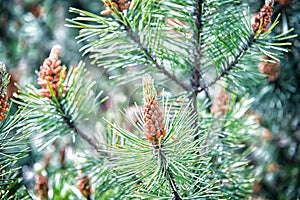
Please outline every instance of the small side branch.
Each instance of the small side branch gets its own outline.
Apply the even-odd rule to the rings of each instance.
[[[169,183],[172,190],[172,195],[173,193],[172,200],[182,200],[182,199],[178,192],[177,192],[178,190],[175,179],[174,178],[173,174],[170,168],[168,166],[167,168],[167,172],[169,176]]]
[[[91,138],[89,137],[75,126],[74,127],[74,128],[77,134],[83,139],[91,145],[95,150],[99,150],[99,147],[97,143],[95,143],[95,141]]]
[[[165,67],[160,64],[159,63],[155,55],[152,54],[145,45],[143,45],[139,36],[133,32],[133,31],[129,25],[125,26],[125,30],[128,32],[130,37],[138,46],[145,54],[155,66],[156,68],[160,70],[168,77],[173,81],[176,83],[186,91],[191,91],[191,88],[183,82],[181,81],[174,75],[165,69]]]
[[[254,34],[253,34],[249,36],[247,44],[244,45],[236,55],[234,58],[234,60],[227,65],[222,71],[220,75],[218,76],[212,81],[206,85],[201,87],[197,88],[197,92],[199,93],[205,90],[216,83],[219,80],[223,77],[225,77],[239,62],[241,58],[246,51],[250,49],[250,48],[253,44],[255,41]]]
[[[64,108],[60,103],[60,106],[61,112],[65,114],[65,116],[63,117],[65,121],[71,129],[72,129],[84,140],[92,146],[95,150],[99,150],[99,147],[97,143],[91,138],[83,132],[80,130],[78,128],[71,119],[69,115],[68,117],[65,112]]]
[[[158,153],[161,160],[161,167],[163,168],[165,176],[169,181],[169,184],[171,188],[172,192],[172,200],[183,200],[178,192],[179,190],[172,171],[169,166],[168,166],[166,157],[165,156],[164,151],[160,148],[158,148]]]

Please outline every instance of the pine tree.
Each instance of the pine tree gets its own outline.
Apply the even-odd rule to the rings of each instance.
[[[267,70],[269,65],[276,65],[290,44],[287,40],[296,37],[289,31],[275,35],[273,31],[279,22],[277,17],[271,24],[274,1],[266,1],[252,23],[246,6],[234,0],[225,1],[215,0],[210,1],[152,0],[103,0],[103,10],[99,10],[98,14],[70,7],[70,12],[80,15],[73,19],[67,19],[67,26],[80,29],[78,41],[84,43],[80,51],[112,79],[113,88],[127,85],[139,88],[135,95],[137,99],[130,107],[116,113],[101,112],[100,105],[106,102],[116,100],[111,95],[107,98],[97,89],[102,83],[93,81],[85,66],[85,62],[80,62],[77,67],[67,67],[60,61],[62,47],[55,45],[40,67],[36,84],[30,84],[18,90],[14,102],[20,106],[20,114],[12,116],[17,132],[23,136],[11,139],[25,145],[29,140],[30,150],[36,155],[32,165],[23,173],[32,177],[24,176],[18,193],[9,192],[14,184],[10,183],[0,189],[0,193],[16,199],[19,193],[35,199],[236,199],[246,199],[251,197],[255,179],[249,157],[252,152],[256,133],[259,131],[259,126],[250,110],[256,100],[253,95],[262,83],[275,80],[278,75]],[[14,173],[14,160],[0,161],[1,169],[9,170],[9,174]],[[10,142],[3,130],[3,142]],[[7,151],[9,147],[3,146],[1,142],[1,151]],[[26,147],[22,152],[30,153]],[[13,177],[5,177],[12,182]]]

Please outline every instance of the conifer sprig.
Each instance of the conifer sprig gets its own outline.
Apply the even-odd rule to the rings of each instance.
[[[17,199],[20,198],[25,199],[29,199],[28,193],[23,185],[23,180],[21,174],[21,167],[18,163],[20,160],[28,156],[29,152],[28,144],[29,144],[28,140],[31,134],[28,130],[29,126],[23,126],[22,124],[26,118],[29,113],[18,111],[14,115],[10,115],[10,112],[8,112],[8,117],[0,123],[0,169],[1,173],[0,178],[0,192],[1,198],[6,199],[13,198]]]
[[[0,89],[1,87],[0,96],[0,120],[1,118],[0,127],[0,169],[1,173],[0,178],[0,194],[1,198],[5,199],[14,198],[21,198],[28,199],[28,194],[22,185],[22,181],[20,170],[21,167],[18,165],[18,161],[29,155],[28,154],[28,139],[31,133],[27,130],[30,126],[23,126],[22,123],[27,117],[28,113],[20,110],[13,114],[10,113],[7,95],[7,86],[9,83],[9,77],[4,63],[0,62]]]
[[[107,67],[111,70],[118,70],[121,75],[115,75],[125,83],[145,73],[161,72],[180,86],[183,90],[195,93],[194,98],[199,93],[206,90],[223,78],[237,90],[240,81],[247,81],[250,85],[243,90],[252,90],[264,76],[257,70],[257,64],[263,55],[277,59],[281,51],[287,52],[285,48],[279,46],[290,45],[284,42],[276,42],[296,36],[282,34],[277,37],[270,34],[277,22],[276,20],[263,34],[257,34],[252,29],[247,8],[239,5],[237,1],[221,1],[217,0],[207,2],[170,0],[158,2],[154,1],[141,1],[137,0],[131,2],[131,6],[123,13],[115,12],[112,18],[99,16],[88,12],[72,8],[70,11],[84,16],[69,20],[68,26],[81,29],[79,37],[83,41],[88,41],[87,45],[83,47],[85,53],[90,53],[95,62],[100,66]],[[121,67],[127,69],[132,67],[139,68],[139,70],[129,70],[130,74],[120,72]],[[117,47],[113,45],[112,38],[120,40]],[[208,78],[205,74],[215,74],[215,78]],[[97,32],[101,39],[95,41]],[[97,26],[92,24],[98,20]],[[143,8],[143,13],[139,12]],[[186,82],[190,79],[191,83]],[[181,79],[190,76],[189,78]]]
[[[28,122],[33,125],[31,131],[35,133],[34,136],[41,139],[41,144],[38,144],[40,150],[51,144],[59,138],[70,133],[70,131],[77,135],[90,144],[93,148],[98,149],[99,146],[95,140],[81,131],[79,127],[81,123],[89,119],[90,116],[95,112],[97,107],[102,102],[99,98],[102,93],[95,95],[92,88],[94,87],[95,82],[88,78],[88,74],[84,68],[84,64],[81,62],[77,68],[70,69],[63,84],[68,86],[68,92],[63,96],[56,96],[51,89],[51,85],[47,84],[51,95],[51,99],[45,98],[39,94],[39,90],[32,85],[27,85],[26,90],[19,90],[19,94],[16,95],[17,100],[14,101],[21,105],[30,105],[27,107],[33,110],[28,117]]]
[[[196,118],[189,106],[173,110],[172,106],[165,100],[162,108],[165,124],[166,135],[161,135],[157,138],[157,134],[151,139],[151,143],[147,142],[141,133],[145,131],[143,126],[134,126],[138,129],[134,132],[130,132],[118,126],[108,122],[112,128],[114,134],[119,136],[124,139],[124,143],[111,144],[106,152],[110,155],[108,166],[112,168],[118,178],[126,187],[130,197],[137,197],[140,195],[155,194],[162,198],[170,197],[171,193],[174,199],[180,199],[198,197],[209,195],[216,195],[216,191],[213,185],[207,185],[205,178],[210,171],[197,167],[203,165],[207,165],[203,149],[204,149],[203,142],[205,139],[205,133],[196,141],[194,141],[194,135],[195,131],[193,125]],[[149,77],[144,82],[145,105],[149,101],[154,101],[156,94],[153,84],[153,80]],[[144,122],[141,118],[139,121]],[[209,181],[217,181],[213,179]]]
[[[160,52],[165,56],[177,56],[173,54],[168,55],[162,48],[163,42],[162,43],[163,37],[158,37],[157,32],[161,30],[161,26],[164,21],[160,20],[151,21],[151,17],[136,11],[143,8],[148,15],[152,15],[151,9],[154,8],[155,3],[151,1],[134,1],[127,14],[116,14],[114,19],[106,18],[84,11],[72,8],[69,10],[72,12],[84,15],[84,17],[80,17],[70,20],[68,20],[71,24],[67,26],[82,29],[79,38],[83,38],[81,41],[87,40],[92,42],[83,47],[84,53],[91,53],[91,56],[99,66],[107,66],[108,60],[110,64],[109,67],[111,69],[135,67],[139,67],[139,71],[132,71],[128,74],[117,77],[124,83],[133,80],[140,75],[147,73],[158,71],[161,72],[176,83],[186,91],[190,90],[189,86],[178,78],[174,73],[171,73],[169,69],[161,58]],[[96,18],[103,23],[99,28],[88,24],[89,21],[94,21],[95,16]],[[91,41],[94,37],[93,33],[100,32],[102,39],[97,42],[97,43]],[[109,45],[114,43],[110,40],[118,38],[120,40],[119,45],[115,46]],[[106,48],[106,53],[100,55],[96,53],[101,51]],[[113,32],[111,28],[115,28],[114,34],[118,34],[111,37],[110,33]],[[132,17],[139,21],[131,23]],[[155,24],[156,28],[153,29]],[[81,21],[85,21],[82,24]],[[107,30],[111,30],[108,33]],[[131,75],[129,79],[129,74]]]

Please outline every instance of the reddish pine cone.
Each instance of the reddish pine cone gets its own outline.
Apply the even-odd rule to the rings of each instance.
[[[36,179],[35,182],[36,185],[35,185],[38,195],[39,199],[42,200],[47,200],[48,198],[48,181],[47,177],[43,176],[44,175],[39,174]]]
[[[107,8],[107,9],[102,11],[101,14],[104,15],[110,15],[112,12],[113,7],[120,12],[121,12],[128,9],[130,6],[130,2],[127,2],[127,0],[105,0],[104,3]]]
[[[144,109],[143,114],[144,112],[144,120],[145,126],[144,133],[147,140],[151,141],[153,145],[158,145],[158,141],[160,137],[165,137],[166,133],[164,120],[161,108],[158,102],[154,99],[154,100],[145,102]]]
[[[0,96],[0,121],[4,120],[6,117],[6,112],[8,111],[9,105],[7,103],[8,98],[6,94],[4,94]]]
[[[40,66],[39,76],[38,80],[38,84],[43,88],[41,89],[40,89],[38,93],[42,96],[44,97],[51,98],[51,95],[48,86],[48,80],[49,82],[51,87],[56,97],[58,94],[58,89],[62,69],[61,62],[58,58],[60,54],[61,47],[59,45],[55,45],[52,49],[49,57],[45,59],[42,66]]]
[[[255,17],[254,22],[254,24],[252,24],[252,28],[254,33],[256,34],[260,27],[260,32],[261,34],[265,33],[268,29],[267,27],[271,22],[272,11],[273,11],[272,5],[267,5],[265,4],[260,10]]]
[[[218,116],[221,116],[225,114],[229,109],[228,102],[229,104],[229,96],[225,90],[223,88],[220,93],[214,98],[212,102],[212,106],[210,107],[210,111],[214,114]]]
[[[90,181],[88,176],[82,176],[79,180],[77,184],[79,189],[84,197],[88,198],[89,199],[92,193],[92,190],[90,186]]]
[[[278,78],[280,74],[280,62],[270,63],[272,62],[262,61],[264,62],[260,62],[258,66],[259,70],[260,71],[268,76],[268,80],[271,82],[276,81]],[[264,60],[271,60],[273,59],[269,57],[265,57]]]

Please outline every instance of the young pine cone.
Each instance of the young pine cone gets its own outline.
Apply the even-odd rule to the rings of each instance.
[[[90,199],[91,193],[92,195],[92,190],[90,186],[90,181],[88,176],[81,176],[77,184],[78,185],[78,189],[81,191],[82,195],[88,199]]]
[[[266,2],[260,10],[255,17],[254,22],[254,24],[252,24],[252,28],[254,33],[256,34],[259,30],[260,28],[260,33],[262,34],[266,32],[268,30],[267,26],[271,23],[271,19],[273,10],[273,1],[267,0],[266,1]]]
[[[275,61],[277,62],[274,63],[265,61],[261,61],[258,66],[259,70],[260,71],[268,76],[268,80],[271,82],[276,81],[278,78],[280,74],[280,62]],[[264,57],[264,60],[273,60],[269,57]]]
[[[107,8],[107,9],[102,11],[101,14],[107,16],[105,15],[110,15],[112,12],[113,8],[119,11],[120,12],[121,12],[128,9],[130,6],[130,2],[127,2],[127,0],[105,0],[104,3]]]
[[[62,75],[64,76],[66,75],[61,73],[63,69],[61,65],[61,60],[58,59],[61,51],[61,47],[59,45],[55,45],[52,49],[50,54],[48,58],[45,59],[42,66],[40,66],[39,76],[38,80],[38,84],[43,88],[41,89],[40,89],[38,93],[42,96],[44,97],[51,98],[50,90],[49,90],[48,86],[48,82],[49,82],[55,96],[58,96],[59,84],[60,79]]]
[[[144,134],[147,140],[151,141],[153,145],[157,146],[158,144],[159,139],[163,139],[165,137],[166,133],[164,120],[162,112],[162,110],[159,104],[156,100],[156,94],[155,89],[153,85],[153,81],[151,77],[149,76],[144,79],[144,100],[145,100],[144,104],[144,108],[143,112],[144,116]]]
[[[47,200],[48,198],[48,181],[47,177],[44,176],[40,174],[36,177],[35,184],[37,185],[35,185],[39,199],[42,200]]]

